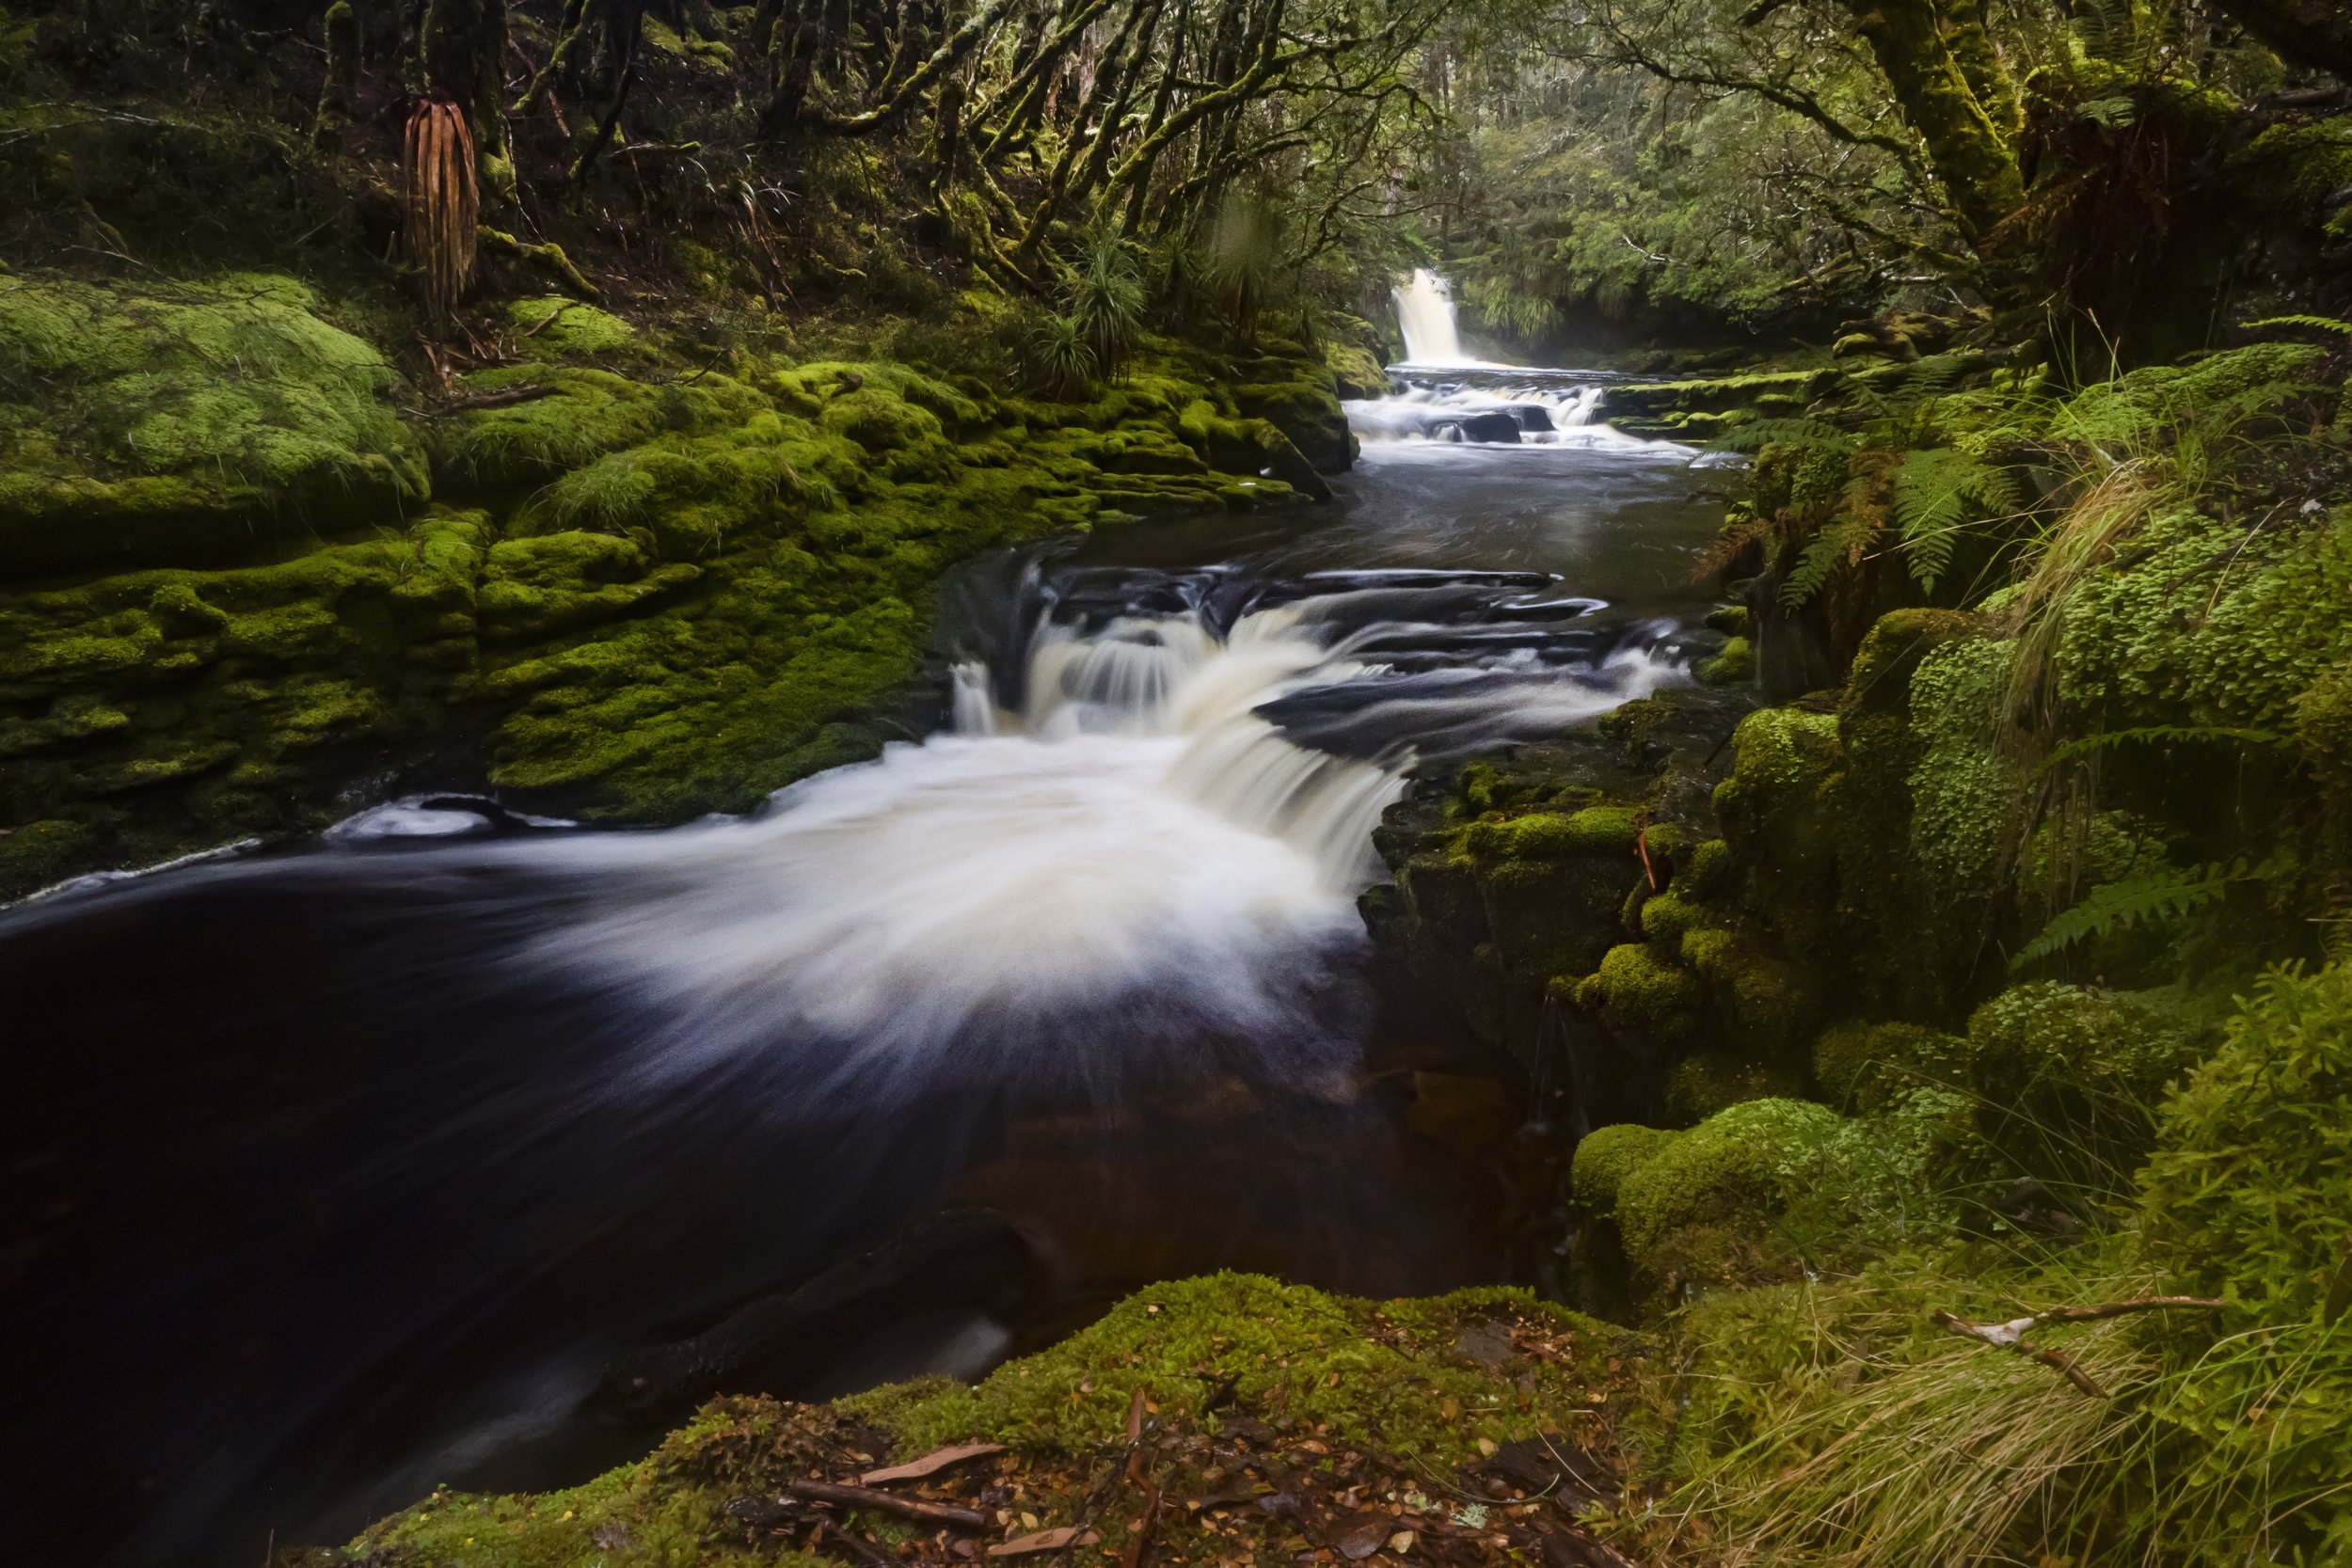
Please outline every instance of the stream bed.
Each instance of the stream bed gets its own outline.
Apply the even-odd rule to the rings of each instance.
[[[1369,832],[1400,793],[1470,752],[1551,733],[1687,674],[1703,595],[1688,579],[1716,521],[1689,451],[1595,425],[1592,374],[1416,366],[1406,394],[1350,408],[1364,451],[1329,507],[1143,522],[973,564],[944,591],[941,641],[951,723],[879,759],[803,781],[755,816],[655,832],[585,832],[459,795],[393,802],[358,816],[307,852],[239,858],[53,894],[0,912],[0,986],[18,1033],[5,1112],[14,1165],[7,1313],[20,1354],[7,1472],[42,1509],[36,1551],[133,1563],[253,1562],[270,1541],[332,1541],[442,1481],[476,1490],[566,1484],[635,1454],[720,1388],[815,1399],[932,1370],[975,1377],[1151,1280],[1231,1266],[1377,1296],[1524,1277],[1526,1186],[1500,1160],[1411,1124],[1414,1066],[1479,1077],[1439,1019],[1372,974],[1355,897],[1382,875]]]

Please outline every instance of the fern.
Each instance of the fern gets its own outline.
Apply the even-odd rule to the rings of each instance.
[[[2244,330],[2253,331],[2300,329],[2320,331],[2352,337],[2352,321],[2316,314],[2287,314],[2244,323]]]
[[[2052,751],[2039,766],[2044,770],[2109,746],[2130,743],[2166,744],[2170,743],[2222,742],[2272,746],[2283,744],[2280,735],[2259,729],[2219,726],[2163,724],[2104,732],[2065,743]]]
[[[1803,546],[1797,562],[1781,585],[1781,602],[1789,610],[1799,609],[1823,587],[1839,568],[1856,565],[1883,533],[1886,515],[1873,506],[1856,503],[1836,515]]]
[[[1951,448],[1912,451],[1892,477],[1890,502],[1901,546],[1914,578],[1924,593],[1931,594],[1947,566],[1959,534],[1967,525],[1988,515],[1998,515],[2018,511],[2025,499],[2019,483],[2008,470],[1985,464]]]
[[[1776,418],[1753,420],[1724,429],[1709,444],[1714,450],[1752,454],[1770,445],[1822,446],[1843,451],[1856,450],[1859,444],[1851,434],[1820,421],[1799,418]]]
[[[2010,959],[2012,974],[2076,943],[2123,928],[2183,919],[2219,897],[2231,883],[2247,878],[2247,864],[2242,859],[2228,865],[2209,863],[2187,869],[2137,876],[2094,887],[2078,902],[2056,916]]]

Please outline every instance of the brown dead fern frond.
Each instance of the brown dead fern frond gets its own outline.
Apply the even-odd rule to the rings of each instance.
[[[437,321],[449,318],[471,277],[475,260],[479,202],[473,142],[463,108],[446,100],[427,99],[420,103],[407,122],[404,147],[405,246],[410,261],[419,268],[422,303]]]

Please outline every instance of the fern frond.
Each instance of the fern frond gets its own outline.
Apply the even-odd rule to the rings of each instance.
[[[1959,534],[1974,522],[2020,511],[2025,501],[2023,487],[2012,472],[1952,449],[1931,449],[1912,452],[1891,477],[1890,504],[1900,544],[1913,577],[1923,592],[1931,594],[1947,568]]]
[[[1799,418],[1761,419],[1727,428],[1717,435],[1708,444],[1713,450],[1752,454],[1770,445],[1823,446],[1844,451],[1853,450],[1859,445],[1851,434],[1825,422]]]
[[[2261,729],[2201,725],[2171,725],[2166,724],[2104,732],[2071,741],[2052,750],[2040,765],[2043,770],[2107,747],[2130,743],[2168,743],[2225,742],[2270,746],[2283,745],[2283,736]]]
[[[2186,869],[2134,877],[2094,887],[2080,901],[2056,916],[2010,960],[2012,973],[2081,942],[2124,928],[2182,919],[2219,897],[2232,882],[2246,879],[2247,865],[2243,860],[2230,864],[2209,863]]]
[[[2321,331],[2352,337],[2352,320],[2314,314],[2284,314],[2242,324],[2245,331],[2255,331],[2297,329]]]
[[[1836,515],[1804,545],[1797,562],[1781,585],[1781,602],[1791,610],[1802,607],[1840,570],[1856,566],[1883,533],[1886,514],[1872,504],[1850,501],[1849,508]]]

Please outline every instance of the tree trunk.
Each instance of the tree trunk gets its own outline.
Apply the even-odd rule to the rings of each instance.
[[[1940,13],[1933,0],[1847,0],[1857,28],[1871,49],[1904,116],[1927,146],[1930,162],[1963,230],[1972,244],[1979,243],[2021,205],[2025,187],[2015,152],[1999,127],[2016,114],[2012,92],[1980,21],[1972,14]],[[1988,106],[1971,82],[1972,71],[1984,76],[1995,102]]]
[[[430,0],[424,15],[420,43],[427,94],[456,103],[466,111],[478,155],[485,162],[504,158],[502,59],[508,40],[505,0]]]

